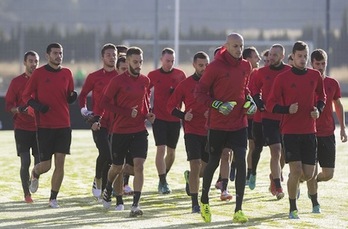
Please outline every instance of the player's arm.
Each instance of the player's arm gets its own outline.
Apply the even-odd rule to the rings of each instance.
[[[326,94],[324,88],[324,83],[323,79],[320,75],[321,74],[317,73],[319,75],[318,79],[318,82],[316,90],[317,100],[316,108],[317,108],[320,114],[321,114],[325,106],[326,100]]]
[[[344,109],[340,99],[339,97],[338,99],[334,100],[333,101],[335,109],[339,124],[340,124],[340,137],[342,142],[346,142],[347,140],[347,135],[345,129],[345,118]]]
[[[183,100],[182,92],[181,92],[179,84],[169,98],[167,104],[167,111],[172,115],[180,119],[185,119],[185,112],[181,111],[178,105],[179,104],[181,104]]]
[[[251,92],[252,97],[258,109],[262,112],[266,110],[264,102],[262,99],[261,92],[262,94],[262,85],[263,85],[259,71],[255,71],[251,77],[251,79],[249,82],[249,88]]]

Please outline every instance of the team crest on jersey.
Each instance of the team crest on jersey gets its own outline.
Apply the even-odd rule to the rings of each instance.
[[[46,78],[45,83],[50,83],[51,81],[51,79],[50,78]]]
[[[267,80],[271,80],[271,77],[267,75],[265,78]]]
[[[294,83],[292,83],[291,86],[291,88],[296,88],[296,84]]]
[[[311,79],[310,84],[313,88],[314,84],[314,81],[312,80]]]

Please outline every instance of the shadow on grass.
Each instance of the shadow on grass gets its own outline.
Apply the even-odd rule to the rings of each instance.
[[[262,218],[254,218],[245,224],[233,224],[232,219],[233,211],[226,212],[226,218],[229,217],[229,220],[225,220],[224,216],[215,215],[220,220],[210,223],[204,223],[200,215],[191,213],[191,200],[181,188],[168,195],[160,195],[156,192],[143,192],[140,205],[145,214],[141,217],[136,218],[128,217],[132,202],[132,196],[124,196],[125,211],[115,211],[113,207],[108,210],[104,209],[101,203],[99,203],[91,197],[83,196],[64,197],[58,198],[59,203],[61,207],[57,209],[52,209],[48,207],[47,199],[38,199],[34,204],[26,204],[21,201],[2,202],[0,212],[0,227],[17,228],[65,228],[88,227],[112,227],[121,228],[118,226],[136,228],[207,228],[248,227],[260,225],[265,220],[269,221],[287,217],[283,214],[272,215]],[[219,208],[220,203],[211,205],[214,208]],[[115,198],[113,198],[113,204],[115,204]],[[226,204],[222,201],[221,204]]]

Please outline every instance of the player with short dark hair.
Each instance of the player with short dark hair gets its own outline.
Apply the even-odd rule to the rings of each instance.
[[[203,176],[203,184],[201,200],[201,215],[205,222],[211,222],[211,213],[209,203],[209,191],[214,173],[219,164],[223,148],[229,148],[233,151],[236,163],[236,179],[235,183],[236,191],[236,205],[233,218],[233,222],[245,223],[249,220],[244,214],[242,210],[246,178],[246,164],[245,160],[247,144],[247,114],[252,114],[256,111],[256,107],[249,93],[248,84],[249,78],[252,68],[250,63],[242,58],[242,51],[244,47],[244,38],[239,34],[233,33],[228,35],[224,47],[216,54],[216,58],[208,65],[196,88],[195,95],[198,102],[210,107],[207,125],[209,129],[208,133],[209,149],[209,160]]]
[[[321,211],[320,205],[318,201],[318,182],[331,180],[333,178],[335,165],[336,153],[336,145],[334,132],[335,128],[335,123],[333,117],[333,105],[334,105],[340,128],[340,138],[342,142],[347,142],[347,135],[345,129],[345,120],[344,109],[340,99],[341,97],[341,93],[340,86],[338,81],[326,75],[326,70],[328,58],[326,52],[322,49],[316,49],[311,54],[311,64],[313,68],[319,71],[324,81],[324,86],[326,94],[326,105],[320,116],[316,121],[316,126],[317,132],[316,134],[318,143],[317,146],[317,162],[314,176],[311,180],[307,181],[308,193],[312,203],[312,213],[320,213]],[[321,168],[321,170],[318,174],[318,162]]]
[[[106,186],[103,193],[103,202],[104,208],[110,208],[111,204],[112,189],[112,185],[114,181],[118,176],[122,176],[122,172],[126,156],[130,154],[133,159],[134,169],[134,180],[133,184],[134,188],[133,202],[130,214],[131,218],[144,214],[140,208],[139,203],[144,181],[144,164],[147,157],[148,145],[148,133],[145,126],[145,120],[153,122],[155,118],[154,114],[150,112],[148,91],[150,82],[148,78],[140,73],[143,62],[142,50],[137,47],[130,47],[127,51],[127,55],[128,70],[122,74],[112,78],[104,93],[100,103],[100,106],[114,114],[114,120],[112,128],[112,142],[111,146],[112,156],[112,164],[108,174],[108,178]]]
[[[292,55],[294,62],[291,69],[279,74],[276,78],[274,82],[266,104],[266,109],[278,114],[282,114],[281,131],[286,158],[286,163],[288,163],[290,172],[287,185],[288,189],[290,206],[289,219],[299,219],[296,201],[297,191],[300,180],[308,181],[313,177],[316,160],[316,148],[317,142],[315,134],[316,132],[316,120],[322,112],[325,105],[326,97],[323,84],[323,80],[320,74],[317,70],[309,69],[306,67],[309,56],[309,52],[308,45],[302,41],[298,41],[293,45]]]
[[[74,90],[74,84],[72,74],[68,68],[62,67],[63,53],[63,48],[61,44],[57,43],[52,43],[47,46],[47,51],[46,56],[48,60],[47,64],[35,70],[29,80],[23,94],[23,101],[34,109],[38,129],[37,134],[40,157],[40,162],[34,166],[31,176],[31,182],[29,188],[32,194],[38,190],[38,183],[40,175],[49,171],[52,163],[52,157],[54,154],[54,163],[55,167],[51,181],[51,194],[49,200],[49,206],[53,208],[58,208],[57,196],[63,180],[64,174],[65,155],[70,154],[71,136],[69,105],[77,99],[77,94]]]
[[[39,55],[34,51],[29,51],[24,54],[23,63],[25,67],[25,72],[13,79],[10,84],[5,97],[6,111],[13,113],[14,131],[17,153],[20,158],[20,175],[22,187],[24,194],[24,199],[26,203],[33,203],[29,189],[29,178],[30,180],[29,170],[31,162],[30,151],[34,157],[34,166],[39,162],[39,156],[36,138],[36,129],[37,131],[33,110],[22,100],[22,94],[29,79],[33,72],[39,66]]]
[[[156,116],[156,120],[153,124],[153,131],[156,147],[157,149],[155,162],[159,178],[158,191],[161,194],[169,194],[171,191],[167,181],[167,175],[173,165],[175,158],[175,150],[179,137],[181,125],[180,123],[180,119],[171,115],[166,108],[168,99],[178,84],[186,78],[186,76],[184,72],[174,67],[175,57],[175,53],[173,49],[167,47],[162,50],[161,63],[162,64],[161,68],[151,71],[148,75],[150,82],[150,89],[152,90],[153,100],[153,111]]]
[[[190,170],[186,170],[184,174],[186,182],[186,193],[191,196],[192,206],[192,213],[200,213],[200,209],[198,201],[199,182],[199,178],[203,176],[204,170],[210,154],[206,151],[207,137],[207,130],[205,127],[206,118],[208,114],[208,108],[195,101],[194,94],[194,90],[206,68],[209,62],[209,58],[207,54],[203,52],[198,52],[194,55],[193,62],[193,66],[195,70],[195,73],[181,82],[178,85],[168,100],[167,109],[171,114],[183,120],[185,146],[188,160],[190,164]],[[179,109],[182,102],[185,104],[185,110],[184,112]]]
[[[82,116],[87,119],[91,127],[93,139],[98,150],[98,156],[96,160],[95,175],[92,187],[92,193],[95,198],[100,198],[101,192],[105,187],[107,179],[107,175],[111,164],[111,155],[109,143],[109,129],[111,116],[109,116],[107,110],[104,115],[103,110],[99,108],[100,100],[103,94],[105,88],[113,77],[114,77],[118,74],[115,68],[117,57],[117,50],[115,44],[107,43],[101,48],[101,58],[103,62],[103,67],[100,69],[88,75],[82,87],[79,97],[79,104]],[[91,104],[88,110],[87,101],[87,95],[92,91]]]

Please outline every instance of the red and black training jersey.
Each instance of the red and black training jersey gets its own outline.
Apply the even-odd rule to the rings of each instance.
[[[209,116],[207,122],[208,128],[212,129],[230,131],[235,131],[247,127],[247,117],[243,108],[243,106],[246,100],[246,95],[249,94],[248,84],[249,78],[252,68],[249,61],[242,59],[235,59],[227,52],[225,48],[222,48],[216,55],[214,60],[208,65],[196,88],[195,95],[197,101],[204,104],[210,108]],[[226,116],[220,113],[217,109],[211,108],[212,102],[216,100],[224,102],[234,101],[238,103],[233,109],[231,113]]]
[[[285,114],[282,116],[280,128],[282,134],[311,134],[316,132],[315,120],[311,117],[310,113],[314,108],[319,100],[325,102],[326,100],[326,96],[324,91],[323,80],[320,74],[317,70],[310,69],[302,70],[298,70],[293,67],[289,70],[282,73],[277,76],[272,87],[267,103],[267,110],[272,111],[276,105],[285,106],[289,106],[294,103],[298,103],[298,111],[293,114]]]
[[[5,97],[6,107],[6,111],[11,111],[11,108],[21,106],[26,106],[26,104],[23,100],[22,98],[22,94],[29,79],[29,76],[28,76],[24,73],[12,79]],[[34,131],[36,130],[36,126],[34,117],[26,113],[17,113],[13,115],[14,125],[14,129],[19,129],[23,130]]]
[[[274,81],[277,75],[290,69],[291,67],[288,65],[282,63],[279,67],[270,66],[266,66],[259,69],[254,77],[253,82],[253,83],[249,88],[251,92],[251,95],[254,96],[258,94],[259,94],[263,95],[261,97],[263,102],[267,107],[267,101]],[[261,113],[262,118],[264,118],[274,120],[280,120],[281,118],[281,114],[272,113],[272,111],[268,111],[266,110],[262,112]]]
[[[40,103],[49,107],[49,110],[44,114],[40,112],[36,112],[37,118],[37,122],[38,127],[45,128],[65,128],[70,127],[70,121],[69,106],[67,100],[74,88],[73,78],[70,70],[66,68],[62,68],[58,70],[53,69],[48,64],[35,70],[29,80],[25,89],[23,93],[23,100],[26,104],[30,99],[35,99]]]
[[[325,106],[323,111],[320,115],[318,119],[316,121],[317,132],[317,136],[330,136],[334,134],[335,126],[334,120],[333,117],[333,106],[332,102],[340,98],[341,98],[341,92],[339,84],[335,79],[329,77],[325,77],[324,80],[324,85],[326,96],[326,106]]]
[[[167,102],[170,96],[179,83],[187,78],[184,72],[178,69],[174,68],[169,72],[165,72],[160,68],[149,73],[148,77],[150,80],[150,89],[153,87],[154,91],[152,112],[156,115],[156,119],[173,122],[180,122],[179,118],[171,115],[167,110]]]
[[[112,133],[121,133],[125,134],[134,133],[140,132],[146,129],[145,126],[146,115],[148,114],[149,110],[149,97],[148,93],[150,81],[147,77],[141,74],[137,77],[131,76],[127,71],[122,74],[112,78],[107,86],[104,94],[102,97],[100,106],[105,109],[113,113],[115,118],[113,124],[112,129]],[[136,117],[132,119],[131,114],[133,106],[139,111]]]
[[[92,109],[91,109],[96,116],[100,116],[102,117],[100,121],[102,127],[108,127],[108,114],[103,114],[103,110],[99,106],[100,100],[106,87],[109,83],[111,79],[112,78],[117,75],[117,74],[116,70],[111,71],[109,72],[102,68],[88,75],[85,81],[79,96],[79,104],[80,108],[85,107],[87,103],[87,97],[88,93],[92,92]]]
[[[197,102],[194,97],[194,91],[197,84],[198,84],[199,78],[198,76],[194,74],[186,79],[179,83],[175,90],[168,100],[167,107],[168,112],[171,113],[175,109],[180,110],[180,104],[183,102],[185,105],[185,110],[186,112],[192,109],[191,113],[194,115],[191,121],[185,121],[184,119],[183,125],[185,134],[195,134],[205,136],[207,135],[207,129],[205,126],[206,119],[204,115],[208,110],[206,106],[202,104]]]

